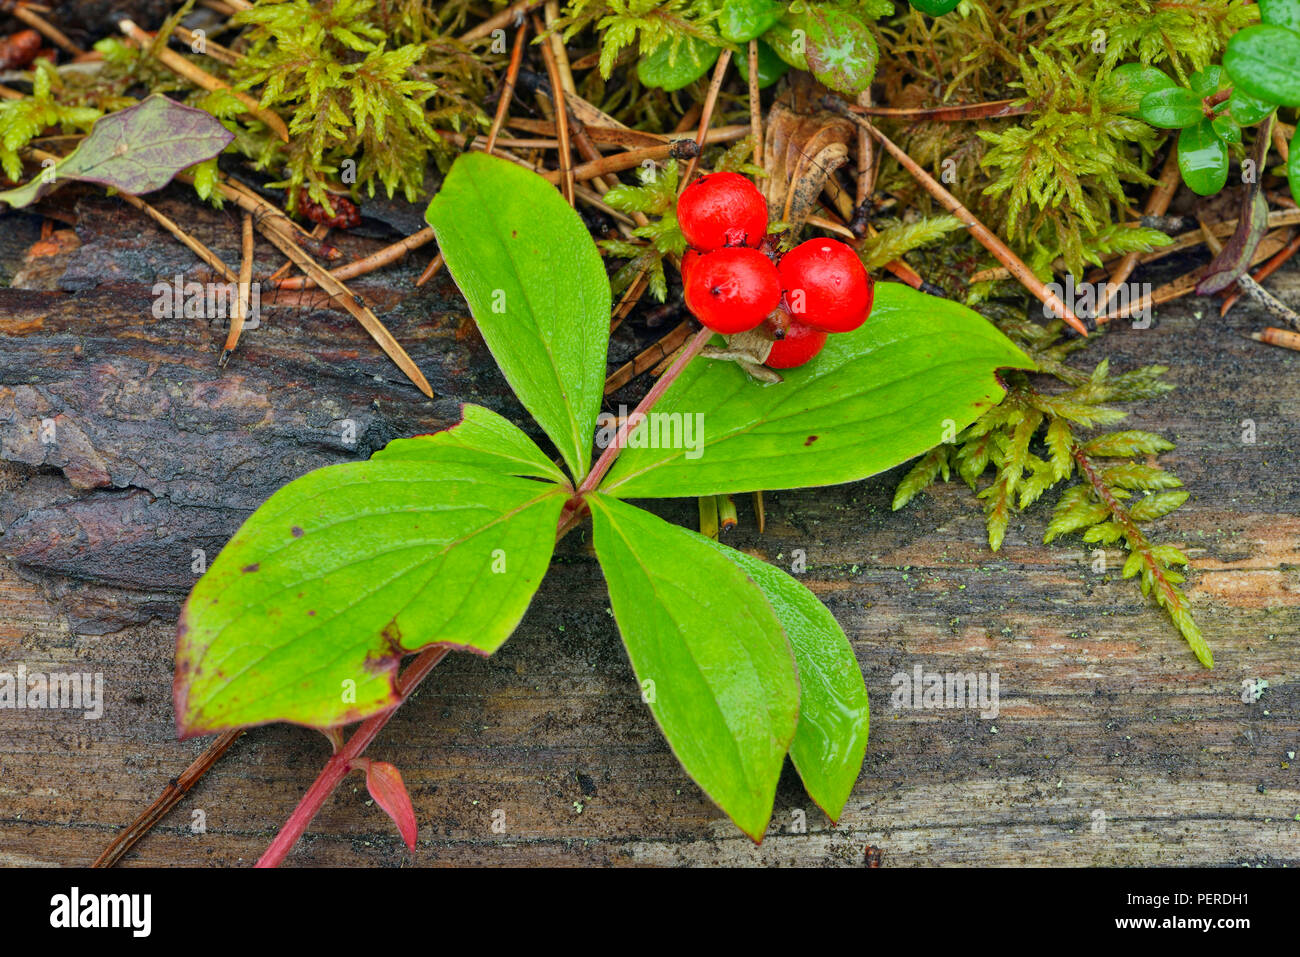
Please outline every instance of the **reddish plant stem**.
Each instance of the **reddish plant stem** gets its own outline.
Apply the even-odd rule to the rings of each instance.
[[[398,678],[399,701],[396,705],[366,720],[338,751],[332,756],[270,845],[255,865],[259,868],[276,867],[281,863],[336,787],[351,769],[352,764],[373,740],[400,706],[424,678],[451,650],[445,646],[434,646],[420,653]]]
[[[594,466],[577,490],[579,496],[594,492],[626,443],[629,434],[675,380],[688,363],[702,350],[714,333],[706,327],[695,334],[665,373],[656,382],[627,419],[623,422],[610,445],[604,450]]]
[[[420,653],[399,677],[397,685],[398,703],[364,721],[343,746],[334,753],[257,863],[258,868],[276,867],[281,863],[308,827],[325,802],[392,716],[427,675],[450,651],[446,646],[433,646]],[[586,509],[582,496],[595,490],[626,442],[631,429],[677,378],[690,360],[698,354],[713,335],[712,330],[704,328],[695,335],[624,423],[561,514],[557,530],[557,541],[580,523]]]

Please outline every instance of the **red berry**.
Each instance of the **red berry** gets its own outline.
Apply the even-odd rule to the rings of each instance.
[[[787,303],[795,319],[804,324],[826,332],[836,333],[852,331],[863,324],[869,315],[873,299],[873,283],[855,252],[847,245],[839,241],[819,238],[807,241],[797,246],[782,258],[778,267]]]
[[[819,353],[827,341],[828,334],[819,330],[813,329],[799,322],[791,321],[786,325],[784,337],[775,340],[771,351],[764,364],[773,369],[789,369],[805,364]]]
[[[681,260],[680,272],[684,287],[689,280],[690,271],[700,258],[701,254],[694,249],[687,249],[683,254]]]
[[[768,223],[766,202],[757,188],[745,177],[737,173],[723,172],[703,176],[687,187],[678,199],[677,214],[679,224],[689,244],[702,251],[708,252],[727,246],[758,246],[765,236]]]
[[[728,247],[701,255],[691,268],[685,284],[685,297],[688,308],[706,326],[719,333],[734,334],[755,328],[780,304],[781,288],[777,269],[766,256],[756,250],[745,247]]]

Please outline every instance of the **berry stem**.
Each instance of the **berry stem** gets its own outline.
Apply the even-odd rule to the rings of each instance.
[[[625,445],[632,430],[679,376],[686,366],[704,347],[715,333],[706,326],[695,334],[669,368],[657,381],[620,427],[610,445],[604,450],[594,466],[577,490],[579,496],[594,492]]]
[[[398,679],[399,703],[363,722],[342,748],[334,753],[255,866],[259,868],[277,867],[296,843],[332,792],[352,768],[352,763],[359,757],[423,679],[451,650],[445,646],[433,646],[421,653]]]

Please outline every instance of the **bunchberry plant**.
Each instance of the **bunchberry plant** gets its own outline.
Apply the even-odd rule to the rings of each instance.
[[[475,152],[459,157],[427,213],[448,266],[505,378],[555,448],[551,455],[514,424],[486,408],[466,405],[459,423],[439,433],[394,441],[369,459],[314,471],[279,490],[241,527],[190,594],[179,625],[175,693],[178,730],[185,736],[281,720],[336,732],[343,724],[369,718],[322,774],[263,863],[277,863],[337,781],[352,768],[363,769],[412,842],[411,819],[395,771],[360,759],[359,751],[444,648],[491,655],[511,636],[547,569],[556,540],[589,514],[612,609],[642,694],[683,768],[747,835],[759,841],[767,828],[781,765],[789,754],[811,797],[833,819],[839,816],[861,767],[868,730],[867,691],[848,640],[828,610],[798,581],[780,569],[659,518],[628,500],[702,496],[844,483],[881,472],[927,450],[949,423],[963,429],[1005,395],[996,370],[1032,368],[1032,361],[991,324],[964,306],[891,283],[878,287],[871,319],[855,331],[832,337],[818,355],[774,385],[756,382],[734,363],[693,360],[713,334],[707,327],[695,336],[593,464],[592,449],[605,377],[611,295],[600,255],[577,214],[543,178],[505,160]],[[704,451],[631,441],[650,410],[703,416]],[[417,662],[399,677],[401,659],[418,651]]]

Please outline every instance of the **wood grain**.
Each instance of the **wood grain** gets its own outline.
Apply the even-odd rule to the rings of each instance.
[[[1178,442],[1162,460],[1186,481],[1192,499],[1159,527],[1162,540],[1184,544],[1196,562],[1187,592],[1219,665],[1208,673],[1132,582],[1117,580],[1118,549],[1100,576],[1079,540],[1040,544],[1053,495],[1013,521],[1000,554],[988,553],[978,506],[962,485],[935,488],[899,514],[888,509],[899,471],[844,487],[767,495],[767,534],[757,536],[747,500],[730,542],[788,567],[795,548],[806,552],[806,580],[849,633],[873,698],[873,726],[863,774],[837,828],[814,808],[787,767],[769,837],[757,848],[737,832],[681,771],[643,705],[610,615],[601,576],[582,533],[568,537],[520,630],[492,660],[453,654],[388,726],[369,753],[402,768],[422,829],[413,858],[355,775],[336,794],[289,860],[295,865],[592,864],[738,864],[861,865],[866,844],[883,848],[885,865],[1300,864],[1300,619],[1300,356],[1241,338],[1264,321],[1250,302],[1220,321],[1207,300],[1164,306],[1146,331],[1119,324],[1086,353],[1120,370],[1155,361],[1169,366],[1178,392],[1136,408],[1130,422]],[[77,206],[81,245],[51,291],[0,289],[0,556],[0,668],[103,672],[107,697],[101,721],[62,711],[0,711],[0,865],[86,864],[206,743],[175,741],[170,695],[175,613],[192,580],[192,548],[213,554],[255,504],[294,475],[456,419],[456,401],[479,401],[524,422],[445,276],[415,291],[416,261],[369,279],[364,292],[444,397],[429,403],[400,377],[347,316],[304,299],[271,303],[223,373],[216,365],[224,329],[200,319],[155,319],[150,312],[154,279],[201,268],[153,224],[117,203],[85,193]],[[327,740],[301,728],[254,729],[126,860],[127,864],[249,865],[259,855],[327,757]],[[972,711],[892,709],[891,676],[920,665],[927,671],[997,672],[1002,713],[988,721]],[[233,215],[198,212],[181,191],[159,203],[232,262],[239,231]],[[656,504],[673,521],[693,522],[693,500]],[[1264,678],[1271,686],[1258,703],[1242,703],[1242,680]],[[1300,293],[1294,270],[1269,281],[1293,305]],[[16,273],[22,250],[0,244],[0,277]],[[40,444],[37,427],[48,416],[60,422],[58,447]],[[628,334],[614,342],[613,368],[642,346]],[[347,238],[348,253],[361,256],[392,238]],[[275,270],[281,259],[259,242],[257,277]],[[13,235],[30,244],[30,226],[9,216]],[[358,443],[341,442],[342,420],[354,420]],[[203,811],[206,833],[192,833],[195,811]],[[1241,442],[1249,418],[1257,441]]]

